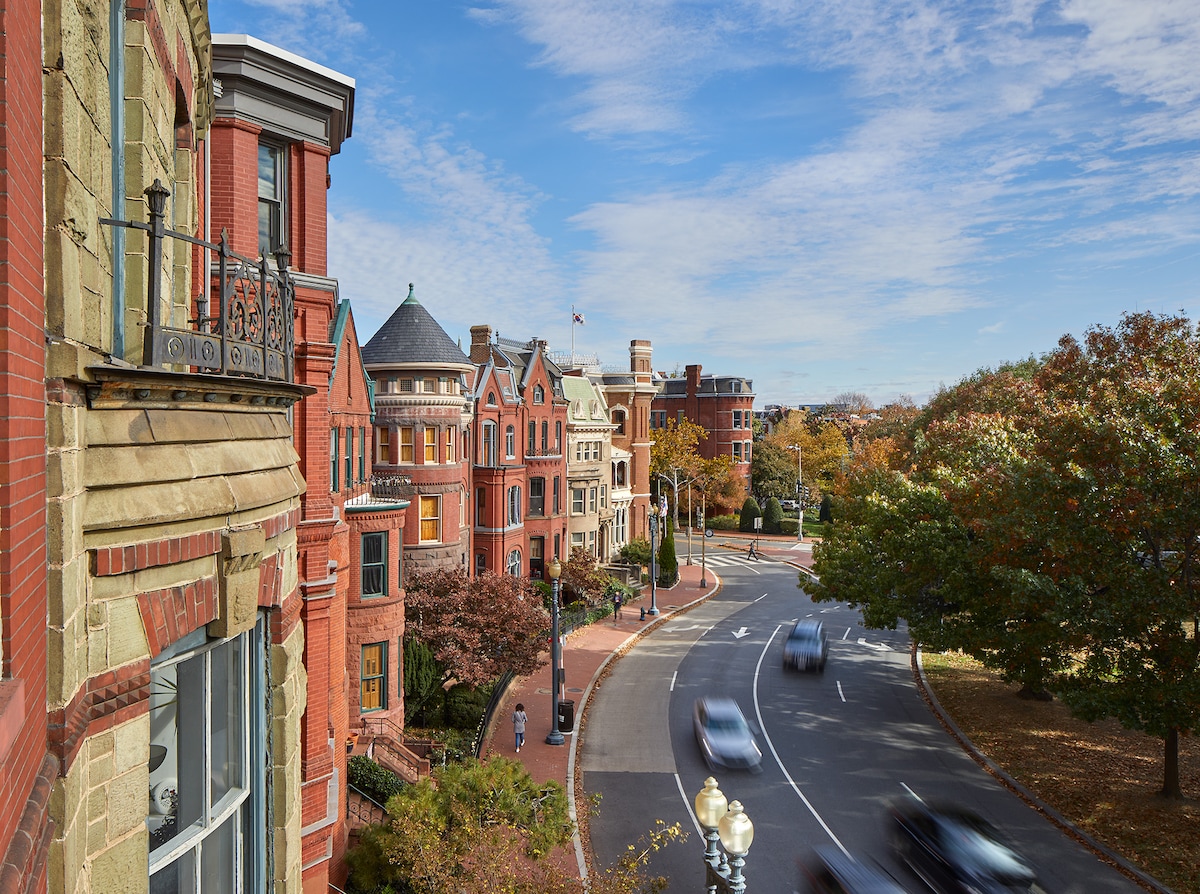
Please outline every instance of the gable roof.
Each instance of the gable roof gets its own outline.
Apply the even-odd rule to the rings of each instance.
[[[447,365],[470,369],[473,365],[458,345],[454,342],[415,297],[414,286],[410,283],[408,296],[399,306],[362,349],[363,363],[371,365],[408,364]]]
[[[362,348],[358,344],[350,303],[348,300],[339,300],[336,306],[334,319],[331,326],[332,330],[331,340],[335,347],[334,361],[330,373],[330,383],[335,380],[342,358],[342,347],[348,327],[352,336],[350,340],[351,345],[358,348],[359,361],[358,370],[361,374],[371,410],[374,415],[375,383],[367,374],[362,361]]]

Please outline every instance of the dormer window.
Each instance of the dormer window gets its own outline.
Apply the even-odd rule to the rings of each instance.
[[[496,397],[494,392],[489,392],[487,396],[486,405],[490,407],[496,406]]]
[[[544,404],[545,396],[544,388],[540,384],[534,386],[533,393],[533,403],[536,405]]]

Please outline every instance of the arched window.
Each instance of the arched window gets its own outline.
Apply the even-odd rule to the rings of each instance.
[[[616,427],[615,434],[625,436],[626,413],[624,409],[615,409],[612,413],[612,421]]]
[[[626,464],[623,462],[619,462],[614,465],[614,477],[613,484],[617,487],[622,487],[626,486]]]
[[[494,392],[488,392],[486,404],[488,406],[496,406],[496,398]]]
[[[544,388],[540,384],[534,386],[533,393],[533,403],[537,405],[544,404],[545,394]]]
[[[520,577],[522,573],[522,561],[520,549],[514,549],[508,554],[506,566],[506,570],[509,575],[516,577]]]

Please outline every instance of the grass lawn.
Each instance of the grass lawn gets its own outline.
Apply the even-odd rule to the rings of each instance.
[[[959,653],[925,654],[921,657],[928,681],[938,700],[976,747],[1064,817],[1178,894],[1200,894],[1200,743],[1195,736],[1180,737],[1180,774],[1186,801],[1172,802],[1161,799],[1164,749],[1161,740],[1126,730],[1113,720],[1090,723],[1074,718],[1062,703],[1024,700],[1016,696],[1016,688],[1001,681],[998,675]]]

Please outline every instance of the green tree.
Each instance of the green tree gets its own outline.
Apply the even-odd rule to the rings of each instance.
[[[765,439],[755,444],[751,462],[751,485],[753,492],[761,497],[793,498],[796,494],[797,462],[795,453],[772,439]]]
[[[620,555],[624,561],[638,565],[648,565],[650,561],[651,547],[648,538],[636,538],[628,542],[621,548]]]
[[[783,517],[783,511],[779,500],[772,496],[767,501],[763,509],[763,520],[762,533],[767,534],[777,534],[781,533],[781,524]]]
[[[755,529],[753,520],[761,516],[759,505],[753,497],[747,497],[743,504],[740,516],[739,526],[739,530],[743,532],[753,532]]]
[[[432,701],[443,694],[442,683],[445,677],[444,671],[438,664],[431,649],[410,632],[406,632],[404,647],[403,691],[405,707],[405,716],[414,722],[424,723],[424,712]]]
[[[678,564],[676,553],[673,521],[668,517],[665,521],[663,536],[659,546],[657,562],[658,584],[662,586],[672,586],[678,578]]]
[[[656,429],[651,447],[650,475],[652,486],[656,486],[660,482],[670,487],[672,515],[678,528],[680,486],[686,484],[696,473],[702,461],[698,448],[699,442],[707,438],[709,432],[701,426],[685,419],[680,421],[669,420],[664,428]]]

